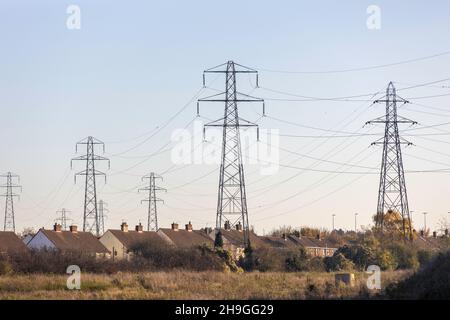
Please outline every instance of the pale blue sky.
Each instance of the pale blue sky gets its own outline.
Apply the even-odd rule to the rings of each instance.
[[[163,130],[147,142],[139,144],[149,135],[134,139],[162,124],[192,98],[201,87],[202,70],[232,59],[241,64],[260,69],[315,71],[365,67],[423,57],[450,50],[450,3],[446,1],[162,1],[38,1],[4,0],[0,5],[0,51],[1,143],[0,172],[12,171],[22,175],[23,195],[16,207],[16,228],[50,226],[56,216],[55,211],[63,207],[72,210],[71,217],[81,226],[83,197],[81,184],[73,185],[73,172],[82,169],[78,163],[74,171],[68,171],[76,142],[91,134],[104,142],[112,163],[107,185],[99,184],[99,197],[109,203],[110,211],[106,226],[115,229],[123,219],[134,225],[139,221],[146,222],[146,208],[138,202],[144,195],[130,190],[139,184],[139,176],[151,171],[162,172],[171,167],[169,152],[149,159],[122,174],[117,174],[146,159],[111,156],[139,145],[121,156],[134,157],[151,154],[170,140],[173,130],[183,127],[195,117],[195,103],[191,105]],[[309,225],[330,227],[332,213],[336,214],[336,226],[349,229],[353,227],[353,212],[359,212],[359,224],[368,224],[376,208],[378,181],[378,174],[359,176],[346,174],[334,175],[308,171],[281,185],[275,185],[298,173],[297,169],[282,168],[278,174],[269,178],[260,176],[256,166],[247,166],[249,220],[260,233],[279,225]],[[399,88],[450,77],[450,54],[432,59],[380,69],[334,74],[289,74],[260,71],[260,83],[262,87],[310,96],[329,97],[373,93],[384,89],[392,79]],[[167,201],[160,209],[160,226],[166,226],[173,221],[183,224],[192,219],[195,227],[212,226],[215,220],[217,172],[184,186],[215,168],[211,165],[193,165],[166,175],[161,185],[169,189],[168,193],[160,196]],[[355,132],[367,121],[383,114],[384,106],[369,107],[369,102],[287,102],[267,99],[268,115],[316,127]],[[367,147],[376,137],[366,136],[356,139],[281,138],[282,147],[319,158],[378,168],[382,149]],[[448,174],[426,173],[406,175],[411,210],[417,213],[428,211],[428,224],[436,228],[438,219],[450,210]],[[442,168],[450,159],[448,155],[427,152],[423,147],[448,154],[449,136],[431,137],[445,142],[433,142],[422,137],[407,137],[419,146],[404,150],[405,171]],[[445,109],[440,111],[414,104],[399,112],[426,125],[447,122],[450,115],[449,96],[416,100],[420,104]],[[324,132],[299,128],[268,119],[260,121],[261,128],[278,128],[283,134],[318,135]],[[437,84],[448,88],[422,87],[401,92],[405,98],[449,93],[450,81]],[[68,30],[66,9],[71,3],[81,7],[81,30]],[[366,7],[373,3],[381,8],[381,30],[368,30]],[[302,167],[311,166],[315,161],[281,152],[281,163]],[[240,82],[243,91],[267,98],[290,98],[262,89],[252,90],[246,78]],[[202,107],[202,113],[209,118],[220,118],[223,106],[211,105]],[[242,115],[251,120],[258,119],[257,106],[242,106]],[[321,163],[313,168],[327,170],[342,170],[337,164]],[[382,133],[382,127],[365,128],[360,132]],[[277,202],[305,189],[311,189],[281,203]],[[222,90],[222,79],[217,79],[212,86]],[[440,133],[435,128],[420,133]],[[422,218],[417,223],[421,228]]]

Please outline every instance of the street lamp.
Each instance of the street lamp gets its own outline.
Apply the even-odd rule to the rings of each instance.
[[[357,219],[358,213],[355,213],[355,234],[357,231]]]
[[[426,216],[428,213],[429,212],[424,212],[422,213],[424,216],[424,231],[425,233],[427,229],[426,220]]]
[[[335,214],[332,214],[332,231],[336,230],[335,229]]]

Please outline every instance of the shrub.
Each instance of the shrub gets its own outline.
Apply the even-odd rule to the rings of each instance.
[[[353,262],[345,257],[343,254],[336,251],[334,255],[331,257],[326,257],[324,260],[327,272],[328,271],[349,271],[353,270],[355,266]]]
[[[359,245],[351,246],[345,245],[337,250],[336,252],[342,254],[346,259],[351,260],[358,269],[363,270],[369,265],[376,263],[376,251],[372,247],[364,245]]]
[[[450,252],[444,253],[439,253],[429,264],[407,279],[399,283],[390,285],[386,289],[386,297],[392,299],[450,299],[450,279],[449,275],[450,265]]]
[[[396,260],[392,253],[388,250],[384,249],[380,250],[377,256],[377,260],[376,264],[383,270],[394,270],[396,269],[398,265]]]
[[[433,252],[432,252],[429,250],[419,250],[417,253],[418,260],[421,267],[424,266],[428,265],[431,262],[433,258]]]
[[[390,246],[388,249],[392,254],[395,258],[397,265],[397,269],[415,269],[419,267],[419,263],[416,251],[411,247],[402,243],[398,243]]]

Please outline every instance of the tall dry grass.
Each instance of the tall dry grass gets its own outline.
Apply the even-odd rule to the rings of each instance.
[[[93,274],[82,274],[81,290],[77,291],[66,290],[66,283],[67,277],[63,275],[13,275],[0,277],[0,299],[339,299],[370,298],[377,297],[375,292],[371,292],[366,289],[367,274],[361,273],[356,274],[356,283],[354,287],[335,286],[333,273],[268,273],[253,272],[249,273],[198,272],[172,271],[172,272],[132,273],[118,273],[113,275]],[[382,276],[382,287],[405,277],[410,272],[404,271],[384,272]]]

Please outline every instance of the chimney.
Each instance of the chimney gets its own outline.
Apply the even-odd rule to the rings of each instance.
[[[135,231],[141,233],[143,232],[143,227],[141,223],[140,222],[137,226],[136,224]]]
[[[225,221],[224,228],[226,230],[230,230],[231,229],[230,222],[229,221]]]
[[[185,227],[186,231],[191,232],[192,232],[193,228],[190,220],[189,223],[185,225]]]
[[[321,240],[321,236],[319,232],[316,236],[317,241],[318,240]]]
[[[424,235],[424,230],[420,230],[420,236],[423,237]]]
[[[283,232],[282,237],[286,242],[287,240],[287,238],[286,233],[284,233]]]
[[[237,225],[236,223],[236,230],[240,232],[242,232],[242,225],[240,221]]]
[[[174,231],[178,231],[178,227],[179,227],[177,223],[173,222],[171,225],[171,229]]]
[[[53,227],[53,230],[56,232],[61,232],[62,230],[62,226],[60,224],[56,223],[55,223]]]
[[[449,230],[447,229],[445,229],[444,233],[446,234],[444,235],[448,237],[449,235]]]
[[[124,232],[128,232],[128,226],[126,222],[123,222],[121,225],[121,231]]]
[[[437,233],[435,230],[433,233],[433,238],[437,238]]]
[[[69,228],[70,232],[75,233],[79,232],[77,230],[77,226],[75,225],[71,225]]]

